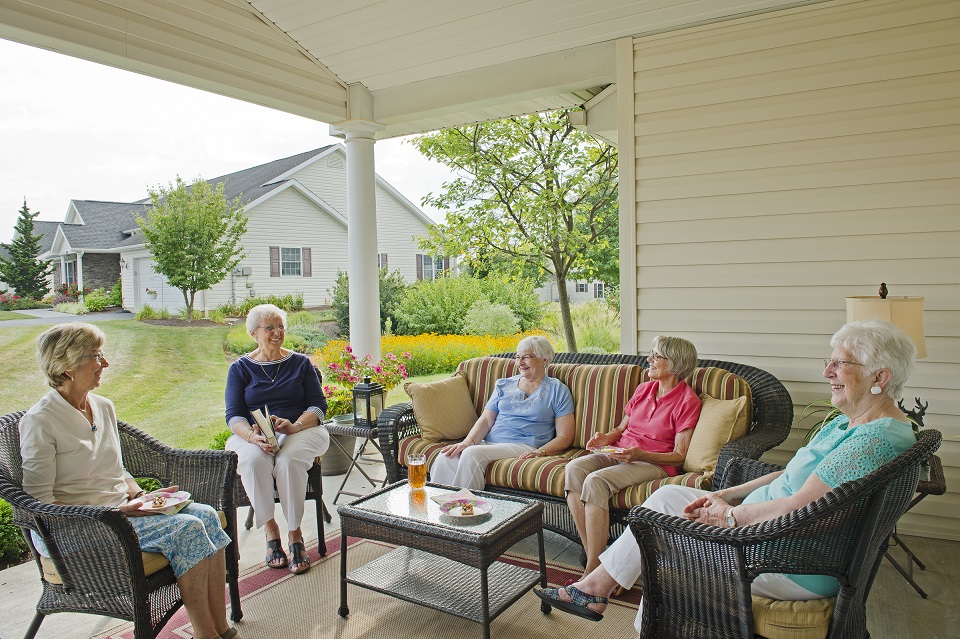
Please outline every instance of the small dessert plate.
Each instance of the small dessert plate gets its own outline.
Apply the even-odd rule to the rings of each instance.
[[[620,447],[606,446],[601,447],[595,447],[587,449],[592,452],[608,454],[612,453],[617,454],[623,453],[625,449]]]
[[[440,509],[443,514],[455,517],[475,517],[489,513],[492,509],[492,503],[480,498],[471,500],[463,499],[452,500],[441,505]],[[463,506],[468,504],[473,504],[473,512],[470,514],[463,514]]]
[[[177,491],[172,493],[165,493],[161,495],[166,498],[162,506],[152,506],[152,500],[160,493],[151,493],[142,497],[143,503],[139,510],[160,513],[165,513],[174,509],[183,502],[190,499],[190,493],[185,491]]]

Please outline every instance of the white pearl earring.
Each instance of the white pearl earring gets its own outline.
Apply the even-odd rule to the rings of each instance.
[[[870,390],[871,394],[876,395],[878,395],[882,393],[882,388],[878,385],[874,385]]]

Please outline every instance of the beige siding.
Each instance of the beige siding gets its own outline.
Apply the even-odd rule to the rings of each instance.
[[[767,369],[787,384],[798,415],[806,403],[828,396],[819,359],[829,353],[828,338],[844,321],[846,295],[873,295],[884,280],[894,295],[924,295],[928,358],[919,362],[904,396],[930,402],[925,423],[951,437],[938,452],[946,468],[948,495],[926,500],[902,521],[901,531],[960,540],[960,250],[960,4],[955,0],[849,0],[830,2],[634,40],[633,60],[635,148],[620,156],[635,169],[637,341],[641,351],[657,333],[679,334],[694,340],[702,356],[739,361]],[[766,457],[783,463],[798,446],[802,434],[797,428],[784,445]]]

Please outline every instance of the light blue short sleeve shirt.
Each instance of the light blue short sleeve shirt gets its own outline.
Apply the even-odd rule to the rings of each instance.
[[[484,407],[498,415],[494,424],[484,441],[492,443],[522,443],[535,447],[539,447],[549,442],[556,436],[555,419],[570,414],[575,410],[572,396],[567,386],[555,378],[545,377],[535,392],[528,396],[518,387],[520,375],[498,380],[490,399]]]

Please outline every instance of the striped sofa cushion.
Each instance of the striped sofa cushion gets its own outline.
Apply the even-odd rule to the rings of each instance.
[[[684,379],[698,396],[703,392],[715,399],[724,400],[736,399],[746,395],[748,415],[752,415],[752,396],[749,384],[742,378],[733,373],[717,367],[709,367],[703,368],[697,367]],[[648,374],[648,369],[643,369],[641,382],[649,381]]]
[[[490,357],[480,357],[463,361],[457,366],[457,371],[462,373],[466,380],[478,415],[480,415],[493,392],[497,380],[518,374],[519,370],[513,359]]]
[[[685,473],[679,475],[646,482],[623,489],[611,498],[611,508],[628,509],[641,504],[656,490],[665,485],[672,484],[707,490],[711,490],[711,480],[702,473]]]
[[[569,448],[558,456],[545,457],[522,460],[515,458],[502,459],[494,462],[487,468],[486,485],[525,490],[560,497],[564,497],[564,477],[566,464],[571,460],[589,453],[581,448]]]

